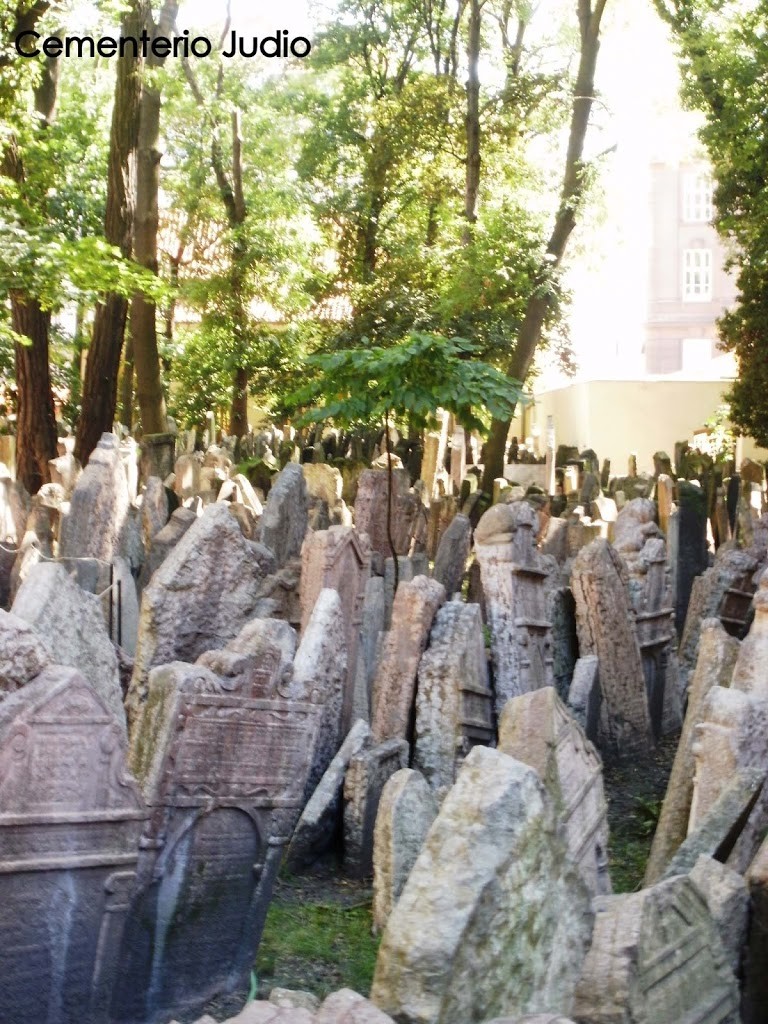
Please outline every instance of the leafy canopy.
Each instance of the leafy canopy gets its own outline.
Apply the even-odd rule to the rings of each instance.
[[[296,406],[316,406],[303,413],[304,422],[316,422],[329,419],[340,425],[357,426],[384,422],[391,415],[408,416],[414,426],[425,427],[433,423],[438,406],[450,410],[465,427],[476,430],[483,427],[483,410],[498,418],[508,418],[523,395],[521,385],[486,363],[472,358],[477,347],[472,342],[458,337],[446,338],[436,334],[411,333],[403,340],[389,347],[368,347],[311,356],[307,363],[319,371],[315,378],[293,395]]]

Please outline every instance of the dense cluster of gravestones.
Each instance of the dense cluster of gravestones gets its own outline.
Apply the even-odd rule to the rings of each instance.
[[[213,997],[246,990],[280,865],[303,872],[333,852],[348,876],[374,879],[374,925],[382,940],[371,993],[337,992],[322,1004],[303,992],[250,1003],[234,1021],[297,1024],[463,1024],[489,1021],[758,1022],[768,1018],[768,842],[768,573],[768,521],[763,467],[716,469],[679,448],[675,463],[657,452],[655,474],[612,478],[593,453],[561,449],[542,464],[511,464],[489,504],[478,491],[477,450],[445,426],[427,438],[418,470],[374,453],[371,467],[341,450],[330,464],[317,444],[310,463],[285,433],[264,432],[239,446],[253,459],[238,473],[229,442],[196,453],[189,438],[104,436],[83,470],[64,443],[48,484],[32,498],[6,473],[0,476],[0,724],[0,1020],[5,1024],[161,1024],[179,1016],[191,1021]],[[681,734],[645,880],[638,893],[612,896],[603,761],[646,758],[660,739]]]

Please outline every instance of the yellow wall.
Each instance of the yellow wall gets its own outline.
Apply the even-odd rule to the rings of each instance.
[[[673,457],[675,441],[691,438],[694,431],[702,427],[722,402],[722,394],[728,383],[720,381],[668,380],[635,381],[591,381],[578,383],[536,395],[535,405],[527,413],[528,435],[535,424],[541,431],[540,448],[543,455],[547,415],[554,415],[556,444],[577,444],[580,450],[593,447],[601,461],[609,457],[613,476],[626,473],[629,453],[637,453],[639,471],[653,471],[652,455],[655,451],[663,450]],[[757,448],[751,440],[745,438],[742,455],[763,461],[768,459],[768,451]],[[522,431],[519,417],[512,432]]]

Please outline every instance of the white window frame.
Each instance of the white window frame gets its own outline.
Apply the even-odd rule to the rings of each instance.
[[[684,302],[708,302],[712,300],[713,267],[712,250],[708,248],[690,248],[683,251],[682,288],[682,298]]]
[[[713,215],[713,182],[708,173],[700,171],[685,173],[683,180],[683,222],[688,223],[711,223]]]

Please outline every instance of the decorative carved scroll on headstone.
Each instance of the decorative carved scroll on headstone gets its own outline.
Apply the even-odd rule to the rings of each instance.
[[[125,918],[135,882],[139,835],[148,816],[137,785],[125,769],[125,734],[107,705],[76,670],[58,667],[50,668],[0,704],[0,990],[0,1020],[8,1024],[104,1024],[108,1019],[108,1005]]]

